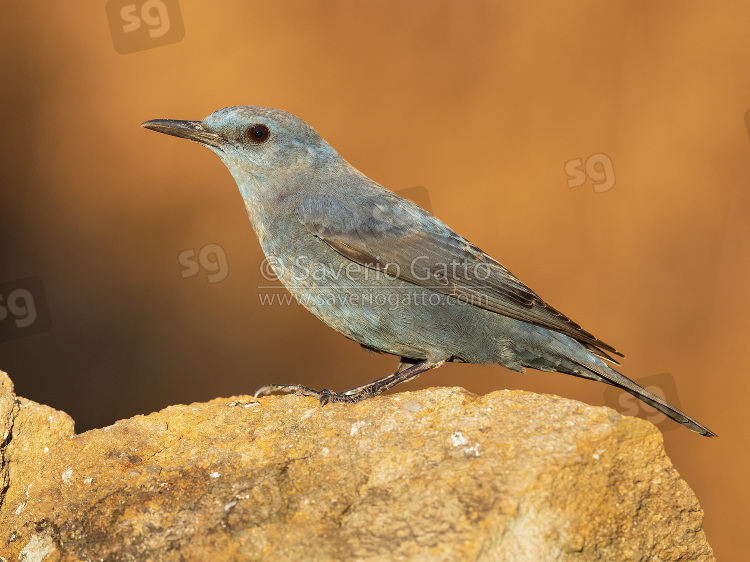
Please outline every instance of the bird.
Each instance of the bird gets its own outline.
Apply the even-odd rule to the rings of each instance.
[[[278,391],[315,397],[324,405],[335,402],[357,403],[450,362],[497,364],[522,373],[527,368],[560,373],[606,383],[631,394],[691,430],[705,436],[716,436],[707,427],[614,369],[624,355],[547,303],[500,263],[424,209],[373,181],[346,161],[304,120],[283,110],[254,106],[234,106],[221,109],[200,120],[152,119],[141,124],[147,129],[197,142],[217,154],[236,181],[254,231],[275,275],[298,301],[324,323],[366,349],[399,357],[397,370],[377,380],[340,392],[314,389],[298,384],[270,384],[257,389],[255,397]]]

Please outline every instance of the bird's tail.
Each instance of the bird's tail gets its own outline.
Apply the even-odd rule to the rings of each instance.
[[[594,378],[623,390],[629,393],[677,422],[702,435],[710,437],[717,435],[700,423],[663,399],[639,385],[605,364],[601,361],[576,362],[589,373],[570,373],[589,378]]]

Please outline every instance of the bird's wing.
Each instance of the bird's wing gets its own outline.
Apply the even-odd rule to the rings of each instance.
[[[339,254],[361,265],[380,270],[409,283],[461,299],[475,306],[522,321],[565,334],[577,340],[598,356],[616,363],[606,352],[624,355],[583,329],[576,323],[546,303],[497,261],[456,233],[436,218],[419,207],[382,188],[360,192],[353,198],[318,195],[304,199],[295,212],[299,221]]]

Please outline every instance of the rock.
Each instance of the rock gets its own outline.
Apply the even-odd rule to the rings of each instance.
[[[651,423],[558,397],[518,391],[501,391],[478,397],[458,388],[438,388],[374,398],[356,405],[331,404],[323,408],[312,398],[291,396],[221,398],[203,404],[179,405],[76,435],[68,415],[14,396],[9,378],[0,378],[0,431],[4,431],[2,477],[9,483],[0,503],[0,549],[7,560],[211,560],[234,559],[303,560],[714,560],[701,526],[703,513],[688,485],[680,479],[664,451],[661,435]]]

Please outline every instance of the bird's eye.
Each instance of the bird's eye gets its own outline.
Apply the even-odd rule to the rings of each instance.
[[[255,143],[261,143],[267,140],[269,136],[270,132],[267,126],[262,124],[258,124],[251,127],[246,131],[246,135],[247,139]]]

